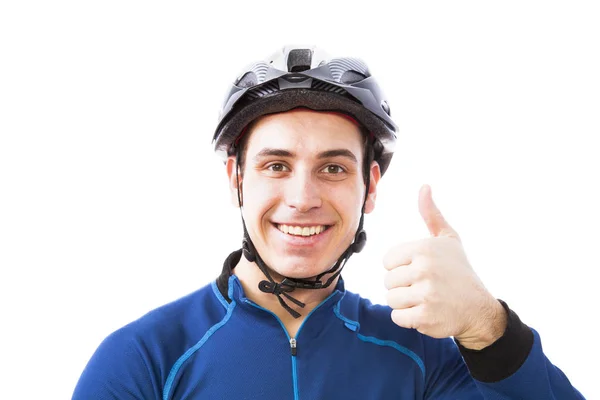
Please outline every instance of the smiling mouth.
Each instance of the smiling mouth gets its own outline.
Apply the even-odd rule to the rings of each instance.
[[[284,224],[275,224],[276,228],[282,232],[294,236],[302,236],[306,237],[320,234],[326,230],[331,226],[327,225],[302,226],[285,225]]]

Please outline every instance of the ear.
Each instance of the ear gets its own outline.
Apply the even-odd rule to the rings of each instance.
[[[375,206],[376,196],[377,192],[376,188],[379,181],[381,177],[381,174],[379,164],[374,160],[371,165],[370,172],[370,184],[368,189],[368,193],[365,205],[365,213],[370,213],[374,210]]]
[[[238,196],[238,183],[237,179],[239,176],[239,182],[240,188],[242,183],[242,174],[236,174],[236,169],[237,165],[235,156],[229,156],[226,161],[226,171],[228,176],[229,186],[230,192],[231,202],[234,207],[240,207]]]

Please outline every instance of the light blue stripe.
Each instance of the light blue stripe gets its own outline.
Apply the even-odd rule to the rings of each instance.
[[[339,291],[335,290],[327,297],[327,298],[320,303],[312,310],[311,310],[302,323],[299,328],[296,334],[296,338],[297,338],[304,325],[310,316],[318,309],[322,306],[332,297]]]
[[[346,323],[354,326],[357,329],[353,329],[353,331],[357,331],[360,327],[360,325],[357,321],[353,321],[343,316],[340,311],[340,307],[341,299],[340,302],[338,302],[334,308],[334,312],[337,317]]]
[[[177,373],[185,361],[191,357],[211,336],[229,320],[236,305],[236,302],[232,300],[232,303],[228,307],[227,312],[223,320],[211,327],[200,341],[195,345],[186,351],[177,361],[171,369],[163,390],[163,400],[168,400],[172,384]]]
[[[417,364],[421,370],[424,380],[425,378],[425,367],[423,362],[417,354],[403,346],[393,341],[386,341],[372,337],[365,336],[356,332],[358,338],[363,341],[375,344],[380,346],[384,346],[391,347],[408,356],[414,360]],[[336,316],[347,324],[354,326],[358,329],[360,326],[359,322],[351,320],[343,316],[340,311],[340,300],[334,308],[334,312]]]
[[[225,299],[222,295],[216,283],[216,281],[212,281],[211,285],[214,293],[224,307],[226,309],[227,309],[229,305]]]
[[[233,302],[235,302],[234,299],[233,294],[234,290],[233,285],[234,285],[234,281],[237,280],[237,276],[235,275],[231,275],[228,281],[228,295],[229,299]]]
[[[294,396],[294,400],[299,400],[299,392],[297,378],[297,374],[296,357],[292,355],[292,362],[293,376]]]
[[[244,299],[245,303],[250,305],[258,309],[266,312],[272,315],[280,324],[289,341],[291,339],[283,323],[279,317],[276,314],[269,310],[260,306],[257,304],[246,298],[247,299]]]
[[[414,360],[420,368],[422,372],[423,377],[425,380],[425,367],[423,362],[419,356],[412,351],[403,346],[393,341],[385,340],[378,339],[373,337],[368,337],[357,333],[358,338],[363,341],[373,343],[380,346],[384,346],[391,347],[408,356]]]

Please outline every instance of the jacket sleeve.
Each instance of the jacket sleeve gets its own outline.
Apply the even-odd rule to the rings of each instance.
[[[160,391],[157,380],[152,372],[148,367],[150,364],[143,346],[124,328],[107,337],[98,348],[86,366],[77,384],[72,397],[73,400],[148,400],[160,398]]]
[[[544,354],[538,333],[521,322],[518,316],[504,302],[500,300],[508,315],[508,324],[503,336],[491,345],[481,350],[471,350],[450,339],[440,340],[432,339],[430,345],[426,347],[426,358],[430,363],[426,379],[425,398],[430,400],[452,398],[490,400],[532,399],[547,400],[580,400],[585,398],[571,384],[563,372],[549,361]]]

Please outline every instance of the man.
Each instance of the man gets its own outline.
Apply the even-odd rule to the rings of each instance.
[[[494,299],[471,269],[457,233],[451,228],[433,202],[430,188],[424,185],[419,194],[419,209],[432,237],[393,248],[384,258],[389,307],[375,305],[346,290],[340,273],[352,254],[361,250],[367,242],[362,219],[375,208],[377,185],[389,165],[396,136],[388,105],[365,64],[355,59],[322,59],[314,49],[287,48],[269,60],[255,64],[236,80],[225,102],[214,138],[216,149],[224,155],[233,204],[240,207],[244,231],[243,247],[226,258],[221,276],[211,284],[175,302],[159,308],[107,337],[89,362],[72,397],[78,399],[583,399],[561,371],[545,358],[538,333],[524,325],[505,303]]]

